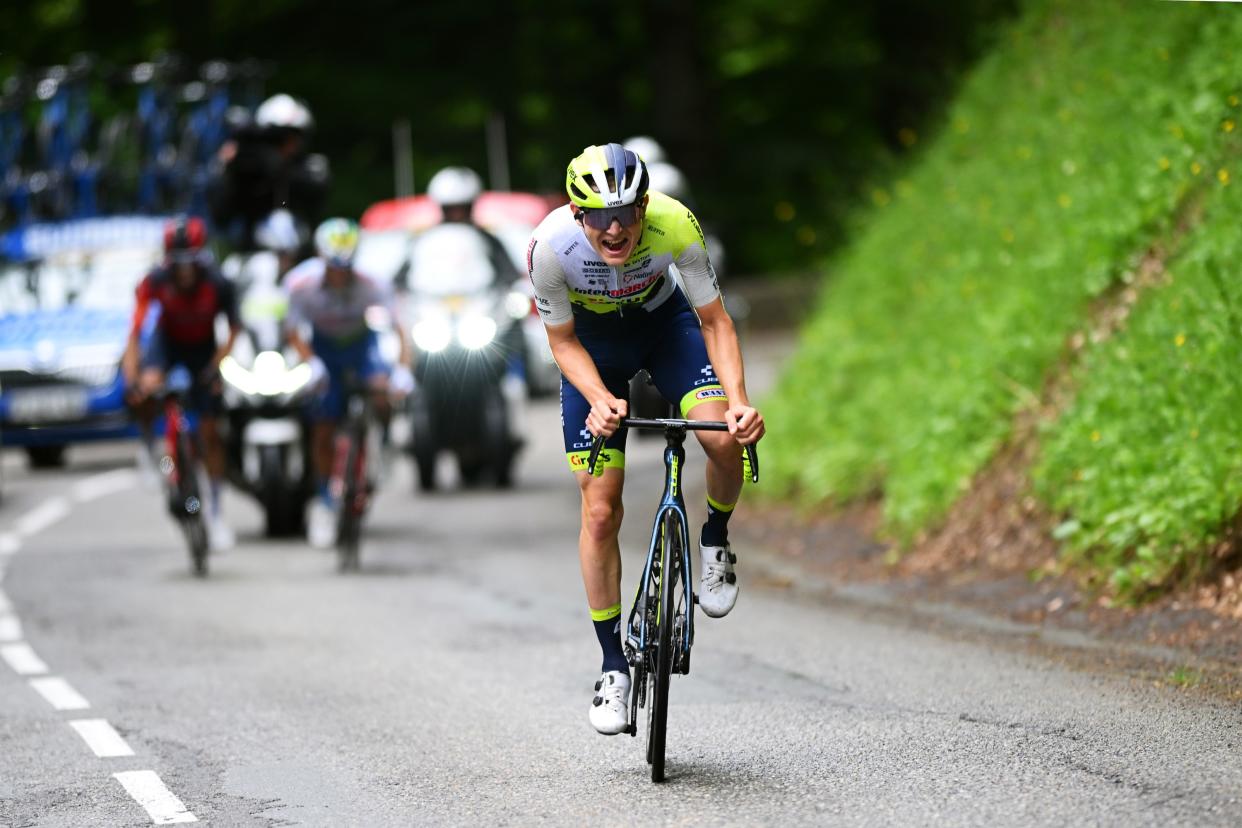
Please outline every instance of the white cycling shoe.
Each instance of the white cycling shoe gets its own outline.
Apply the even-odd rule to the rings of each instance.
[[[320,498],[316,496],[310,504],[307,525],[308,541],[312,547],[323,549],[331,548],[336,542],[337,522],[335,510]]]
[[[626,731],[629,725],[628,708],[630,699],[631,679],[627,673],[618,671],[604,672],[595,686],[596,692],[589,713],[590,723],[602,735],[616,735]]]
[[[210,552],[219,553],[227,551],[233,548],[236,542],[235,533],[219,514],[207,519],[207,529]]]
[[[734,565],[738,559],[732,554],[728,544],[721,546],[700,545],[702,574],[698,596],[699,605],[707,616],[717,618],[727,615],[733,608],[736,603],[739,590],[734,572]]]

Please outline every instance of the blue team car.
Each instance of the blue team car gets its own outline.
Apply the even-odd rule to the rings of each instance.
[[[34,466],[61,464],[67,446],[74,443],[137,436],[127,411],[119,363],[128,336],[136,285],[161,258],[163,217],[111,217],[29,226],[0,235],[0,444],[24,448]]]

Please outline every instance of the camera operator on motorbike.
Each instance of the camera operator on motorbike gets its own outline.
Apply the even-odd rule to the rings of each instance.
[[[429,182],[427,195],[442,208],[443,223],[468,226],[476,230],[485,243],[495,276],[495,284],[507,287],[521,277],[503,244],[497,237],[474,221],[474,204],[482,193],[482,182],[475,172],[465,167],[447,167],[435,174]]]
[[[308,152],[307,146],[314,121],[306,105],[287,94],[277,94],[264,101],[256,110],[252,120],[239,128],[219,151],[220,168],[210,187],[209,197],[213,221],[234,248],[243,252],[257,249],[256,230],[268,215],[280,208],[289,210],[302,226],[314,227],[321,217],[330,178],[328,162],[324,156]]]
[[[335,428],[346,412],[349,376],[366,383],[381,419],[390,413],[389,394],[408,395],[415,385],[410,368],[411,352],[390,291],[375,280],[354,270],[353,261],[360,237],[356,222],[334,217],[323,222],[315,231],[314,240],[318,256],[301,263],[288,274],[289,303],[286,324],[288,342],[312,368],[312,383],[320,389],[311,406],[311,451],[317,497],[312,502],[307,535],[312,545],[327,548],[334,542],[336,505],[329,483],[333,465]],[[368,308],[383,307],[399,343],[398,364],[390,370],[380,355],[378,335],[367,323]]]
[[[528,249],[528,268],[553,353],[563,375],[561,392],[563,435],[570,469],[576,473],[581,494],[580,563],[591,616],[603,656],[602,672],[588,716],[594,728],[607,736],[622,732],[628,725],[630,676],[621,638],[621,561],[618,537],[622,516],[625,431],[618,428],[629,407],[625,398],[630,377],[646,367],[666,399],[679,402],[683,418],[727,421],[729,432],[695,432],[706,453],[707,520],[700,534],[702,577],[698,592],[701,609],[710,617],[722,617],[734,607],[738,592],[726,527],[743,488],[742,445],[757,442],[765,433],[762,416],[747,400],[739,342],[723,301],[697,220],[685,206],[660,192],[649,191],[647,166],[637,154],[613,143],[585,148],[567,167],[566,189],[571,203],[550,213],[535,230]],[[585,472],[594,434],[607,437],[596,477]],[[672,264],[680,270],[684,290],[666,274]]]
[[[173,366],[184,366],[194,378],[186,400],[188,408],[199,413],[205,465],[210,481],[211,502],[206,521],[212,549],[218,551],[232,547],[235,536],[222,517],[221,492],[226,460],[220,427],[222,406],[219,365],[230,351],[240,329],[236,298],[232,283],[220,276],[206,247],[206,228],[201,218],[176,218],[165,227],[164,240],[166,262],[146,276],[138,286],[132,326],[121,364],[129,399],[142,428],[145,448],[150,447],[152,424],[156,413],[152,395],[163,386],[166,372]],[[159,306],[157,328],[144,351],[141,340],[146,316],[153,306]],[[216,342],[216,319],[224,314],[230,328],[225,342]]]

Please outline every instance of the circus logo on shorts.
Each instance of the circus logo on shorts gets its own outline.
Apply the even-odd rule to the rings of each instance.
[[[589,457],[587,453],[577,453],[569,455],[569,461],[573,471],[587,471]],[[612,458],[609,451],[605,450],[600,453],[597,460],[596,467],[597,471],[601,468],[607,467]]]

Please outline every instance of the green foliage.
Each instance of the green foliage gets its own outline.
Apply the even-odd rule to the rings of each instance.
[[[858,237],[830,266],[831,279],[770,404],[769,480],[808,503],[851,500],[883,492],[888,530],[904,541],[937,521],[1008,434],[1014,413],[1036,397],[1069,332],[1084,321],[1090,301],[1132,266],[1189,190],[1214,172],[1242,60],[1230,58],[1242,33],[1242,15],[1203,4],[1037,0],[969,76],[940,133],[907,175],[871,192],[872,209],[858,220]]]
[[[752,273],[806,268],[841,238],[841,221],[863,183],[905,150],[899,130],[919,127],[938,111],[961,66],[974,56],[994,20],[1010,11],[1017,0],[877,0],[865,4],[836,0],[719,0],[713,3],[636,2],[607,8],[575,0],[497,0],[468,3],[399,3],[388,0],[356,0],[347,6],[328,0],[222,0],[212,3],[161,3],[150,0],[25,0],[0,4],[0,31],[13,33],[0,52],[0,78],[12,70],[64,62],[83,49],[119,66],[149,58],[156,49],[172,49],[193,63],[210,58],[262,57],[278,67],[268,89],[306,97],[316,117],[315,148],[329,155],[335,171],[330,210],[355,214],[392,193],[391,128],[395,119],[411,120],[416,187],[446,164],[468,164],[488,176],[483,126],[495,112],[505,117],[512,187],[559,192],[566,161],[585,145],[645,133],[658,138],[692,184],[700,217],[725,239],[734,271]]]
[[[1138,598],[1179,578],[1195,576],[1206,562],[1205,549],[1215,542],[1242,502],[1242,301],[1242,286],[1235,273],[1242,256],[1242,235],[1237,231],[1242,195],[1235,183],[1217,183],[1236,166],[1216,168],[1215,192],[1206,200],[1204,221],[1183,244],[1184,253],[1169,264],[1171,283],[1145,296],[1123,334],[1092,349],[1075,372],[1082,388],[1068,411],[1043,434],[1043,456],[1035,471],[1038,491],[1056,509],[1071,516],[1059,533],[1071,558],[1107,579],[1109,587],[1125,599]]]

